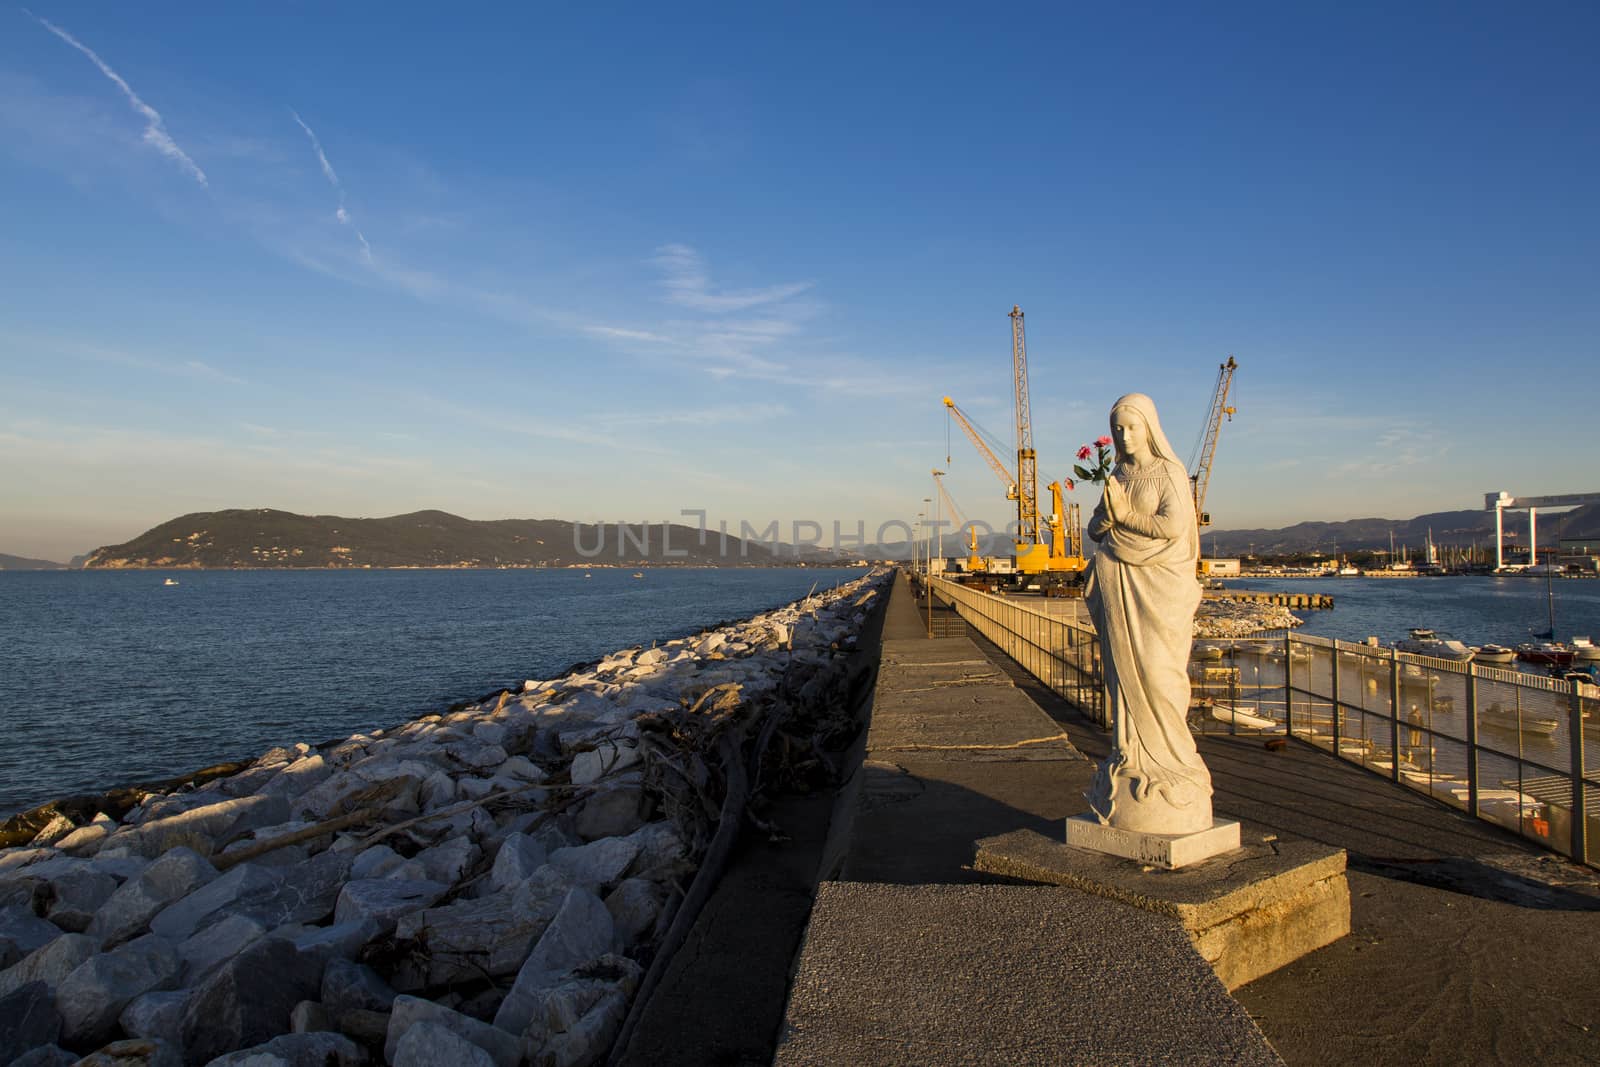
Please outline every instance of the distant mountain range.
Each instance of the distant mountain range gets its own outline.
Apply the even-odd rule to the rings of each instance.
[[[1494,513],[1480,509],[1425,514],[1408,520],[1365,518],[1334,522],[1304,522],[1280,529],[1204,530],[1204,552],[1207,556],[1280,555],[1319,551],[1328,555],[1358,551],[1389,551],[1391,533],[1396,550],[1405,545],[1415,554],[1430,536],[1435,546],[1466,548],[1476,545],[1493,548],[1495,522]],[[1554,546],[1558,537],[1570,539],[1600,537],[1600,506],[1588,505],[1569,512],[1544,516],[1537,526],[1540,546]],[[1502,518],[1507,545],[1526,548],[1528,537],[1527,512],[1510,512]]]
[[[1430,536],[1437,547],[1467,548],[1475,545],[1493,549],[1494,513],[1480,509],[1426,514],[1409,519],[1362,518],[1335,522],[1304,522],[1280,529],[1204,529],[1202,550],[1207,557],[1271,556],[1318,552],[1330,555],[1363,551],[1389,551],[1391,533],[1396,552],[1404,545],[1416,555]],[[1541,547],[1553,545],[1557,537],[1600,539],[1600,506],[1590,505],[1565,513],[1541,517],[1538,528]],[[1526,546],[1528,525],[1526,512],[1507,513],[1503,520],[1507,546]],[[1005,556],[1013,552],[1011,537],[1002,533],[979,535],[979,554]],[[868,545],[864,552],[874,558],[907,558],[904,544]],[[947,530],[942,544],[945,556],[965,556],[967,539]]]
[[[123,544],[102,547],[67,564],[0,554],[0,570],[163,568],[307,568],[631,566],[645,564],[760,566],[829,562],[841,558],[910,558],[906,542],[847,547],[838,552],[722,536],[679,524],[581,524],[558,520],[468,520],[436,509],[377,519],[303,515],[268,509],[235,509],[186,515],[160,525]],[[1335,522],[1304,522],[1280,529],[1205,530],[1203,549],[1207,556],[1274,555],[1387,551],[1390,541],[1418,552],[1430,534],[1438,547],[1492,546],[1494,522],[1493,512],[1467,510],[1427,514],[1404,520],[1366,518]],[[1600,539],[1600,506],[1592,505],[1540,520],[1540,544],[1553,544],[1556,537]],[[1526,513],[1513,513],[1504,522],[1508,545],[1526,545]],[[1001,533],[980,537],[981,555],[1011,555],[1011,539]],[[946,531],[943,548],[947,556],[965,555],[965,540]]]
[[[56,570],[69,569],[70,565],[52,561],[22,557],[0,553],[0,571],[15,570]]]
[[[577,524],[560,520],[471,520],[433,510],[375,519],[301,515],[268,509],[238,509],[185,515],[162,524],[125,543],[96,549],[83,564],[88,569],[162,568],[273,569],[322,568],[628,566],[646,563],[706,566],[767,566],[797,563],[794,551],[716,533],[676,524]],[[820,554],[810,552],[797,560],[817,561]]]

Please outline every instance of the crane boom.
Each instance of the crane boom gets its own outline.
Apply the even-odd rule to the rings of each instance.
[[[973,425],[963,411],[950,397],[946,396],[942,400],[948,411],[955,419],[1001,481],[1007,488],[1008,499],[1015,499],[1016,486],[1011,473],[982,439]]]
[[[1020,543],[1038,544],[1043,542],[1039,513],[1036,462],[1031,423],[1027,363],[1024,328],[1024,314],[1017,304],[1008,315],[1012,321],[1017,461],[1016,487],[1019,525],[1017,539]]]
[[[935,471],[934,477],[945,506],[949,511],[957,529],[966,524],[966,517],[944,485],[942,479],[943,471]]]
[[[957,523],[955,528],[958,533],[962,527],[967,527],[968,532],[967,543],[968,550],[967,569],[969,573],[980,573],[986,570],[983,559],[978,555],[977,529],[975,525],[969,527],[967,518],[945,486],[942,479],[943,472],[935,471],[935,480],[944,503]]]
[[[1237,366],[1231,354],[1226,362],[1220,365],[1218,379],[1205,426],[1205,436],[1199,460],[1191,477],[1191,484],[1198,525],[1202,527],[1210,525],[1210,515],[1203,509],[1221,426],[1225,416],[1230,422],[1237,409],[1226,404],[1232,378]]]

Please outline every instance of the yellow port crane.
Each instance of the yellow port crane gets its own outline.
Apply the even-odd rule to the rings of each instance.
[[[1087,565],[1081,554],[1081,534],[1076,503],[1064,511],[1058,482],[1051,485],[1054,509],[1048,520],[1040,517],[1037,494],[1037,460],[1033,444],[1023,312],[1015,304],[1011,312],[1014,374],[1017,459],[1014,475],[986,444],[966,414],[947,396],[943,398],[944,405],[1007,488],[1007,499],[1017,501],[1017,534],[1014,542],[1016,571],[1025,575],[1052,573],[1071,575],[1081,573]],[[1045,527],[1051,529],[1050,541],[1045,540]]]
[[[957,422],[985,460],[1007,488],[1007,500],[1017,500],[1017,487],[1012,474],[993,452],[979,434],[974,424],[966,414],[950,397],[946,396],[942,401],[949,413]]]
[[[1210,525],[1210,515],[1203,508],[1223,418],[1230,420],[1237,410],[1226,403],[1234,373],[1238,366],[1231,354],[1226,362],[1220,365],[1219,374],[1204,429],[1204,436],[1198,459],[1190,478],[1198,526],[1203,527]]]
[[[944,485],[942,478],[945,472],[934,469],[933,475],[944,503],[956,524],[955,528],[958,532],[963,526],[968,528],[968,545],[969,555],[966,562],[967,573],[986,573],[988,563],[978,554],[978,537],[975,525],[969,526],[966,517]]]
[[[1044,541],[1040,527],[1037,494],[1036,454],[1033,446],[1023,312],[1015,305],[1009,314],[1012,324],[1013,367],[1015,386],[1015,418],[1017,462],[1018,541],[1041,546]]]
[[[1053,512],[1045,521],[1051,532],[1051,559],[1069,559],[1082,561],[1082,530],[1079,504],[1073,503],[1063,506],[1062,487],[1060,481],[1053,481],[1047,488],[1051,492]]]
[[[942,398],[949,414],[958,424],[1006,488],[1006,499],[1019,501],[1019,530],[1021,515],[1020,493],[1017,480],[984,440],[968,416],[949,396]],[[1015,567],[1020,574],[1035,574],[1049,569],[1046,554],[1049,548],[1035,540],[1025,540],[1020,534],[1014,539]]]

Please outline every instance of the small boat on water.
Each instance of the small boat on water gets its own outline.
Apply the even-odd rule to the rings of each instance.
[[[1417,627],[1411,629],[1409,638],[1396,642],[1396,648],[1404,652],[1458,662],[1468,662],[1474,658],[1474,650],[1462,642],[1447,635],[1440,635],[1430,628]]]
[[[166,586],[177,586],[180,584],[178,580],[169,577],[164,580],[163,585]]]
[[[1202,661],[1220,661],[1224,655],[1223,649],[1215,645],[1196,645],[1192,652],[1191,659]]]
[[[1560,719],[1533,715],[1524,711],[1519,715],[1517,710],[1504,708],[1498,701],[1478,711],[1479,726],[1515,732],[1519,729],[1525,734],[1532,734],[1542,736],[1552,736],[1560,726]]]
[[[1574,663],[1595,663],[1600,664],[1600,646],[1596,646],[1588,636],[1574,636],[1570,643]]]
[[[1259,708],[1236,707],[1220,703],[1213,703],[1209,709],[1210,716],[1219,721],[1253,729],[1275,729],[1279,727],[1278,721],[1259,714]]]
[[[586,580],[592,578],[592,574],[586,571],[583,576]]]
[[[641,572],[636,572],[631,576],[636,579],[643,579],[645,575]]]
[[[1474,660],[1479,663],[1494,666],[1509,666],[1514,663],[1516,656],[1515,649],[1498,644],[1490,643],[1477,648]]]
[[[1546,805],[1536,798],[1514,789],[1480,789],[1478,793],[1479,810],[1483,815],[1492,819],[1530,822],[1546,817]],[[1463,785],[1446,787],[1459,803],[1465,806],[1470,796],[1469,788]]]
[[[1547,666],[1560,667],[1571,666],[1575,654],[1572,648],[1564,643],[1552,640],[1542,640],[1520,644],[1516,648],[1516,658],[1526,662]]]

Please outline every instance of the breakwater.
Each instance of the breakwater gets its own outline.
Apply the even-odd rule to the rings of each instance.
[[[110,783],[159,782],[221,760],[252,759],[270,748],[374,732],[533,678],[551,678],[617,649],[685,636],[755,615],[865,574],[861,568],[661,568],[632,569],[559,570],[185,571],[178,587],[164,587],[159,571],[0,572],[0,806],[0,818],[69,794],[99,792]]]
[[[1208,592],[1206,597],[1242,602],[1249,602],[1274,605],[1295,610],[1331,610],[1334,606],[1334,597],[1328,594],[1295,592],[1267,592],[1229,589],[1225,592],[1216,593]]]
[[[1303,621],[1292,613],[1288,604],[1274,597],[1290,597],[1298,595],[1280,594],[1241,595],[1231,592],[1216,594],[1208,593],[1202,601],[1194,621],[1194,632],[1197,639],[1240,637],[1271,630],[1292,629],[1301,625]]]
[[[204,784],[141,796],[121,814],[67,807],[46,815],[29,843],[0,851],[0,1016],[23,1021],[0,1032],[0,1060],[49,1046],[85,1053],[111,1044],[200,1065],[245,1049],[293,1063],[594,1063],[609,1052],[691,920],[752,796],[816,773],[815,745],[850,736],[847,665],[857,632],[880,604],[886,575],[877,573],[780,609],[655,647],[624,650],[559,678],[529,681],[484,702],[318,747],[283,746]]]

